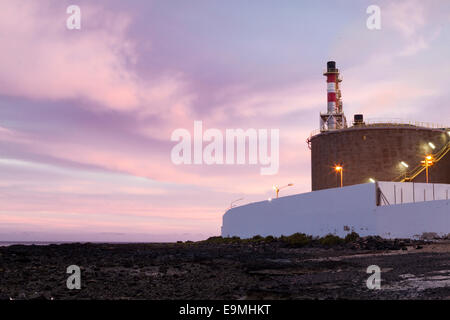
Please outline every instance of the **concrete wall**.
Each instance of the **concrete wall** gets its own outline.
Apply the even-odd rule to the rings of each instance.
[[[418,238],[425,233],[435,233],[439,236],[444,236],[450,234],[450,201],[446,200],[433,201],[417,203],[411,203],[400,205],[385,206],[377,207],[375,214],[376,218],[374,227],[376,234],[386,238]]]
[[[372,235],[380,235],[386,237],[407,237],[412,238],[427,232],[434,232],[440,235],[450,234],[450,209],[448,200],[433,201],[399,205],[383,206],[376,206],[376,184],[369,183],[341,188],[329,189],[274,199],[270,202],[264,201],[233,208],[227,211],[223,217],[222,236],[238,236],[242,238],[247,238],[257,235],[265,236],[270,235],[276,236],[293,234],[299,232],[315,236],[323,236],[329,233],[333,233],[342,237],[352,231],[358,232],[361,236]],[[388,188],[390,183],[384,183],[384,188]]]
[[[396,204],[420,202],[438,200],[446,200],[450,199],[450,184],[413,183],[411,182],[402,183],[398,182],[378,182],[379,187],[390,204]]]
[[[365,183],[371,178],[380,181],[391,181],[398,176],[405,173],[405,169],[399,162],[404,161],[410,165],[410,169],[418,166],[425,156],[433,151],[429,146],[428,142],[434,143],[437,151],[449,141],[449,135],[443,130],[412,127],[389,127],[373,127],[351,128],[323,133],[311,138],[311,157],[312,191],[330,188],[339,187],[339,178],[333,169],[333,165],[340,164],[344,165],[344,185],[351,185]],[[431,182],[440,183],[450,183],[450,153],[442,160],[430,169]],[[416,178],[415,182],[422,182],[424,173]]]
[[[267,201],[253,203],[228,210],[223,217],[222,236],[229,236],[237,235],[244,238],[253,236],[258,234],[264,236],[271,235],[275,236],[288,235],[298,232],[302,232],[313,235],[324,235],[332,232],[341,236],[346,234],[344,226],[352,226],[357,233],[368,234],[369,228],[373,223],[373,215],[369,214],[376,208],[375,187],[372,183],[335,189],[330,189],[284,197]]]

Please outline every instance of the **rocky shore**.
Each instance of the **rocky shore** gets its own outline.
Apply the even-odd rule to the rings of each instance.
[[[384,240],[380,238],[368,237],[328,243],[317,241],[305,243],[276,239],[255,239],[251,241],[226,241],[216,238],[201,242],[150,244],[69,244],[40,246],[18,245],[0,248],[0,299],[209,299],[450,299],[450,242],[446,240],[436,241]],[[66,282],[68,276],[66,270],[69,265],[78,265],[81,271],[81,289],[67,289]],[[367,288],[366,281],[370,275],[366,271],[371,264],[381,267],[381,290],[371,290]]]

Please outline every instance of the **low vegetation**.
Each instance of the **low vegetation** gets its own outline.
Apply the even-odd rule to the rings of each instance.
[[[325,246],[333,246],[342,244],[344,241],[344,239],[332,234],[327,234],[327,235],[319,239],[320,244],[324,245]]]
[[[282,236],[280,237],[280,241],[285,243],[290,247],[302,247],[311,244],[312,240],[312,236],[307,236],[306,234],[302,233],[296,233],[289,236]]]
[[[357,241],[360,237],[359,234],[353,231],[353,232],[350,233],[346,235],[346,237],[344,239],[345,242],[348,243]]]
[[[355,232],[351,232],[344,238],[331,234],[329,234],[323,237],[315,237],[301,233],[297,233],[287,236],[274,237],[270,235],[265,237],[260,235],[256,235],[251,238],[242,239],[238,237],[223,237],[219,236],[211,237],[205,240],[197,242],[201,244],[249,244],[256,243],[260,244],[267,243],[278,243],[285,247],[297,248],[309,246],[316,246],[318,245],[328,247],[343,245],[349,243],[353,243],[359,240],[360,236]],[[182,243],[181,241],[176,243]]]

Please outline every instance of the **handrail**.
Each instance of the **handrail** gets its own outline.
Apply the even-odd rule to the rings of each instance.
[[[380,118],[378,119],[369,119],[364,121],[364,123],[358,124],[347,128],[341,129],[336,129],[339,130],[352,129],[356,128],[377,127],[414,127],[434,129],[438,129],[449,130],[450,126],[436,123],[415,121],[399,119],[384,119]],[[331,131],[335,130],[327,130],[325,131],[320,129],[316,129],[311,132],[307,141],[311,139],[314,136],[322,132]]]
[[[389,125],[396,126],[411,126],[424,128],[437,129],[441,129],[448,128],[448,126],[441,124],[434,123],[428,122],[415,121],[400,119],[384,119],[381,118],[377,119],[371,119],[365,120],[365,126],[369,125],[370,126],[374,126],[378,125],[383,126],[387,124]]]
[[[420,165],[411,170],[410,173],[400,175],[394,179],[393,178],[394,183],[396,181],[401,182],[410,181],[414,179],[421,173],[426,169],[425,166]],[[446,145],[435,154],[433,156],[434,162],[436,163],[440,161],[446,154],[450,152],[450,143],[449,141]]]

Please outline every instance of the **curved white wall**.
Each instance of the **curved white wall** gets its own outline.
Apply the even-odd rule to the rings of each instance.
[[[227,211],[223,217],[222,236],[238,236],[242,238],[247,238],[257,235],[265,236],[270,235],[276,236],[293,234],[299,232],[315,236],[321,236],[332,233],[342,237],[353,230],[362,236],[369,235],[378,235],[388,238],[395,238],[399,237],[410,238],[419,236],[426,232],[433,232],[442,236],[450,233],[450,209],[448,200],[442,200],[384,206],[376,206],[376,192],[377,184],[369,183],[341,188],[329,189],[274,199],[270,202],[264,201],[233,208]],[[387,188],[389,183],[383,182],[383,189]]]

